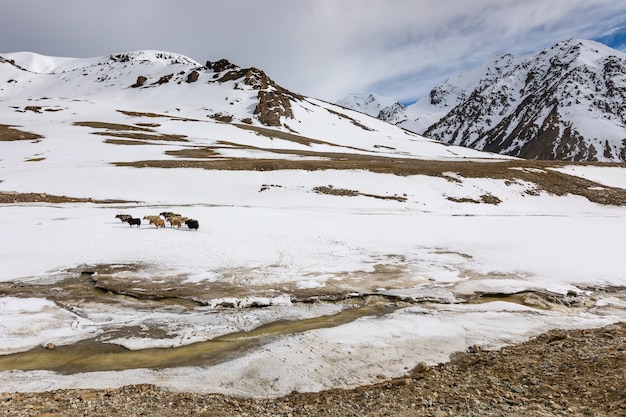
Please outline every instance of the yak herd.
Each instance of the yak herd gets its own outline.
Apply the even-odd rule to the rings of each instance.
[[[147,215],[143,217],[143,220],[147,220],[151,225],[155,225],[156,228],[164,228],[167,221],[172,229],[175,225],[179,229],[183,224],[192,230],[196,230],[199,228],[199,224],[198,220],[192,219],[173,212],[163,212],[158,215]],[[142,222],[140,218],[136,218],[128,214],[119,214],[114,217],[124,222],[128,223],[130,227],[135,226],[140,227]]]

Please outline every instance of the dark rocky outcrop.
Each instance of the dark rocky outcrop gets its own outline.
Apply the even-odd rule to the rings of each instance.
[[[147,80],[147,77],[143,76],[139,76],[135,84],[131,85],[132,88],[137,88],[143,86]]]
[[[196,70],[193,70],[193,71],[189,73],[186,79],[187,84],[188,83],[191,83],[196,82],[199,78],[200,73]]]
[[[223,59],[215,62],[207,62],[206,67],[215,71],[217,77],[212,81],[222,83],[231,81],[235,81],[235,88],[241,89],[250,88],[254,90],[258,90],[258,103],[254,109],[253,113],[260,122],[267,126],[282,126],[281,118],[285,117],[289,118],[293,118],[293,114],[291,104],[291,100],[301,100],[302,97],[283,88],[278,85],[261,70],[253,67],[249,68],[240,68],[232,64],[226,60]]]

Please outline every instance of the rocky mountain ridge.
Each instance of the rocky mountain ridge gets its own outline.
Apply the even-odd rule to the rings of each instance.
[[[224,59],[214,62],[208,61],[203,65],[189,58],[179,54],[157,51],[135,51],[127,53],[113,54],[107,57],[81,59],[48,57],[30,53],[7,54],[0,58],[0,65],[11,65],[13,69],[3,70],[4,74],[14,73],[15,77],[7,77],[6,84],[0,82],[0,94],[4,93],[10,95],[18,91],[36,90],[33,80],[39,75],[48,75],[42,88],[48,90],[47,95],[62,90],[66,91],[71,90],[71,96],[91,95],[129,88],[140,89],[149,89],[167,85],[200,83],[219,84],[230,83],[235,90],[257,90],[257,102],[251,114],[265,126],[281,126],[280,117],[294,118],[291,109],[291,101],[303,99],[298,94],[292,93],[278,85],[261,70],[256,68],[241,68]],[[217,112],[215,118],[235,118],[234,114],[224,114]],[[130,79],[135,81],[131,84],[126,80]]]

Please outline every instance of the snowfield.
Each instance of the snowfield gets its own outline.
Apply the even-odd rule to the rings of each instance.
[[[326,304],[308,308],[289,301],[290,288],[305,289],[341,286],[354,291],[450,303],[405,308],[381,317],[367,317],[330,329],[314,330],[281,337],[239,358],[215,366],[186,369],[138,370],[68,375],[37,371],[0,373],[6,390],[42,390],[65,387],[101,387],[148,381],[174,389],[258,396],[278,396],[295,390],[306,391],[361,384],[404,373],[422,361],[432,364],[446,360],[449,354],[475,344],[491,348],[522,341],[547,329],[599,326],[626,319],[625,301],[598,298],[585,307],[542,310],[501,301],[466,306],[454,303],[476,293],[511,294],[526,291],[584,295],[591,287],[624,286],[620,249],[626,242],[622,229],[624,208],[597,206],[578,197],[535,196],[533,205],[520,193],[500,207],[448,206],[440,197],[409,204],[368,198],[319,195],[309,191],[311,184],[293,172],[239,173],[226,182],[223,172],[201,171],[194,175],[222,190],[200,195],[215,195],[215,204],[178,204],[159,201],[144,205],[58,204],[7,205],[0,208],[2,228],[9,239],[2,239],[3,280],[29,283],[62,280],[84,265],[118,264],[121,271],[113,276],[133,282],[158,279],[196,283],[221,281],[244,288],[235,297],[241,307],[229,312],[218,308],[225,298],[205,299],[205,306],[181,313],[160,310],[139,312],[96,303],[80,306],[80,316],[43,298],[17,299],[8,296],[0,300],[2,353],[22,351],[47,343],[62,345],[97,336],[115,328],[158,325],[167,330],[168,338],[128,337],[108,341],[132,349],[180,346],[239,331],[248,331],[261,324],[337,313],[341,308]],[[168,209],[199,219],[202,227],[197,231],[146,226],[132,228],[113,217],[122,210],[140,216]],[[320,172],[305,176],[315,184],[354,185],[359,179],[366,188],[373,174],[365,172]],[[399,178],[393,191],[450,187],[445,179]],[[269,288],[275,291],[265,308],[245,309],[246,304],[268,294],[256,295],[254,288]],[[378,267],[401,272],[401,279],[386,278],[375,272]],[[147,265],[140,273],[125,271],[123,265]],[[265,183],[282,185],[259,193],[259,185]]]
[[[128,88],[140,74],[175,72],[152,52],[143,66],[126,67],[113,84],[124,88],[77,89],[77,81],[101,71],[102,58],[82,62],[13,53],[12,59],[36,72],[23,73],[3,62],[0,74],[19,80],[0,89],[0,112],[3,122],[43,138],[30,140],[0,140],[0,192],[41,194],[40,202],[0,204],[0,354],[5,356],[52,344],[58,348],[81,342],[112,344],[134,351],[154,348],[175,349],[234,335],[240,338],[264,325],[334,317],[362,307],[362,316],[334,324],[266,335],[243,350],[207,364],[73,373],[10,369],[0,372],[0,383],[6,392],[85,387],[100,388],[147,382],[178,390],[265,397],[365,384],[405,374],[419,363],[436,364],[475,344],[487,349],[522,341],[553,328],[586,328],[626,320],[625,279],[622,253],[626,207],[596,204],[581,196],[534,192],[533,183],[492,178],[463,177],[453,169],[441,175],[400,175],[366,169],[318,169],[234,170],[116,166],[120,162],[184,160],[171,151],[205,151],[184,161],[288,160],[294,163],[334,159],[334,153],[364,157],[492,164],[505,158],[430,141],[364,115],[312,99],[293,102],[295,118],[282,118],[286,125],[270,136],[256,120],[247,129],[206,117],[225,108],[236,118],[251,117],[257,91],[226,83],[214,86],[168,85],[134,91]],[[123,212],[140,218],[166,211],[177,212],[200,221],[200,229],[127,225],[114,217]],[[626,188],[624,167],[575,166],[554,169],[599,183],[595,186]],[[66,283],[86,276],[105,289],[98,295],[73,294]],[[93,199],[89,202],[47,202],[48,195]],[[129,126],[149,129],[150,138],[133,138]],[[106,64],[108,82],[114,82],[118,62]],[[197,65],[179,57],[176,72]],[[184,135],[185,142],[160,138],[158,135]],[[382,310],[368,310],[376,301],[389,304]],[[41,106],[41,111],[26,110],[26,106]],[[498,197],[492,204],[483,196]],[[142,112],[132,115],[118,110]]]

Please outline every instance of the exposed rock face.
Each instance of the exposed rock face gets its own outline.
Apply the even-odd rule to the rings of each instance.
[[[254,113],[260,122],[268,126],[280,126],[281,124],[280,117],[286,117],[293,118],[291,103],[287,95],[281,93],[275,90],[265,90],[258,93],[259,102],[254,111]]]
[[[216,72],[220,72],[224,71],[228,69],[232,69],[237,68],[236,66],[225,59],[222,59],[214,62],[208,61],[206,62],[205,67],[212,70]]]
[[[137,88],[143,86],[147,80],[147,77],[143,76],[139,76],[137,79],[136,83],[131,86],[133,88]]]
[[[237,67],[226,60],[221,60],[214,63],[207,62],[207,68],[213,69],[216,73],[217,77],[216,81],[221,82],[236,81],[235,88],[250,88],[258,91],[258,103],[253,112],[259,121],[267,126],[281,126],[281,117],[293,118],[293,114],[291,106],[291,100],[301,100],[302,97],[287,90],[279,86],[261,70],[253,67],[245,69]],[[243,86],[239,85],[241,82]]]
[[[194,70],[188,74],[186,81],[187,83],[191,83],[196,82],[199,78],[199,72],[196,70]]]
[[[406,120],[407,118],[405,111],[405,106],[399,103],[395,103],[382,109],[377,116],[380,119],[396,125]]]
[[[17,66],[14,60],[8,59],[6,59],[1,56],[0,57],[0,63],[6,63],[13,66]]]
[[[241,68],[225,59],[221,59],[215,62],[207,61],[204,67],[193,66],[188,69],[178,73],[171,73],[161,76],[157,79],[152,79],[143,75],[138,77],[132,88],[150,88],[170,83],[177,84],[185,83],[189,84],[197,82],[204,72],[210,75],[209,83],[213,82],[222,83],[232,82],[234,90],[257,90],[258,103],[255,107],[252,114],[258,121],[267,126],[282,126],[281,118],[294,118],[290,101],[304,99],[299,95],[291,92],[279,86],[261,70],[257,68]],[[155,58],[165,61],[169,65],[183,65],[192,64],[192,62],[186,62],[184,57],[171,56],[160,52]],[[139,58],[124,54],[110,56],[109,61],[116,63],[126,63]],[[149,62],[139,56],[140,62]]]

